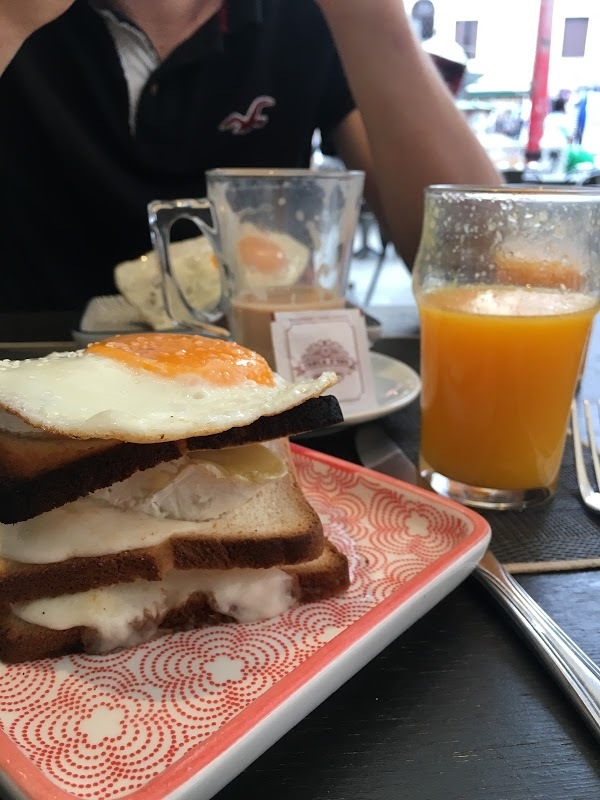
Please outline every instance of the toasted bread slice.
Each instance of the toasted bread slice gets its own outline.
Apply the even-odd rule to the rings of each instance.
[[[158,580],[172,569],[204,569],[261,568],[304,562],[315,558],[322,552],[325,541],[321,521],[304,496],[291,470],[282,478],[268,483],[246,502],[220,517],[203,522],[189,522],[189,529],[178,533],[155,545],[103,555],[70,558],[52,563],[30,564],[0,558],[0,602],[24,602],[42,597],[53,597],[139,579]],[[123,525],[127,524],[128,512],[116,512]],[[149,531],[156,521],[148,517]],[[85,537],[88,531],[82,527],[81,534]]]
[[[83,627],[75,627],[64,630],[56,630],[27,622],[15,615],[8,604],[1,604],[0,609],[0,660],[9,663],[16,663],[44,658],[57,657],[84,651],[90,631]],[[322,600],[341,593],[347,589],[350,582],[347,558],[328,542],[320,556],[312,561],[301,565],[283,567],[284,571],[295,579],[295,594],[299,602]],[[180,605],[170,609],[159,624],[158,635],[234,621],[232,617],[214,610],[209,593],[196,592]]]
[[[27,434],[3,427],[0,419],[0,522],[9,524],[29,519],[129,477],[136,471],[148,469],[166,461],[177,459],[188,450],[217,449],[289,436],[339,423],[344,419],[338,402],[333,395],[309,399],[300,405],[274,416],[260,418],[251,424],[216,434],[188,439],[184,441],[147,444],[133,444],[107,440],[79,440],[37,432]]]

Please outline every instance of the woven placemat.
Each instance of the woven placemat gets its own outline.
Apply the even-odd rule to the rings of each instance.
[[[573,460],[572,439],[568,437],[564,461],[557,493],[553,499],[543,508],[521,512],[500,512],[484,514],[492,526],[492,547],[496,555],[511,572],[549,572],[596,568],[600,567],[600,526],[598,518],[586,510],[580,498],[577,486]]]

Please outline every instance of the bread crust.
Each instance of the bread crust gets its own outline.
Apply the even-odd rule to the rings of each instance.
[[[149,469],[161,463],[180,458],[184,451],[183,442],[169,442],[150,445],[139,445],[116,442],[111,448],[92,451],[70,462],[29,477],[12,479],[5,475],[0,488],[0,523],[11,524],[29,519],[83,497],[98,489],[125,479],[137,471]],[[63,448],[69,449],[71,440],[64,440]],[[23,442],[19,442],[21,449],[28,446]]]
[[[319,517],[303,495],[290,464],[289,472],[282,478],[266,485],[249,500],[221,517],[202,523],[190,523],[190,532],[178,534],[158,545],[106,555],[78,557],[47,564],[31,564],[0,558],[0,602],[25,602],[43,597],[53,597],[140,579],[159,580],[171,569],[204,569],[263,568],[311,561],[322,553],[325,541],[322,524]]]
[[[0,660],[6,663],[17,663],[45,658],[57,657],[84,651],[86,638],[89,633],[84,627],[75,627],[63,631],[50,629],[26,622],[13,614],[8,604],[4,603],[0,605]],[[348,588],[350,581],[347,558],[328,541],[322,553],[316,560],[297,566],[281,567],[296,579],[296,593],[300,603],[326,599],[341,593]],[[232,618],[218,612],[211,607],[210,598],[207,594],[198,592],[193,595],[182,605],[169,611],[161,623],[159,635],[211,625],[234,622]]]
[[[341,422],[343,417],[338,401],[333,395],[309,399],[300,405],[274,416],[262,417],[246,426],[207,436],[191,438],[185,441],[148,444],[135,444],[97,440],[77,440],[64,437],[27,436],[0,430],[0,523],[9,524],[29,519],[85,496],[96,490],[125,479],[137,471],[151,468],[161,463],[178,458],[188,450],[218,449],[290,436]]]

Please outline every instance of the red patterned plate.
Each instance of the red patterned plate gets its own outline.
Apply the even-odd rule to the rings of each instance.
[[[0,778],[11,796],[47,800],[127,798],[131,800],[209,798],[461,581],[472,570],[487,546],[490,528],[481,516],[448,500],[365,469],[295,445],[294,454],[301,485],[322,519],[328,536],[350,557],[353,585],[344,597],[302,606],[275,619],[255,624],[222,626],[172,635],[137,648],[107,656],[74,656],[23,665],[0,666]]]

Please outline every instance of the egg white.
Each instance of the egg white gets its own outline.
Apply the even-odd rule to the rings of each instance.
[[[0,408],[19,417],[30,425],[53,433],[81,439],[110,439],[138,443],[169,441],[212,434],[249,424],[260,417],[278,414],[324,392],[338,381],[334,372],[325,373],[317,379],[288,383],[275,375],[276,386],[264,386],[243,378],[237,385],[221,386],[209,383],[191,374],[166,377],[85,351],[52,353],[43,358],[18,361],[0,360]]]

